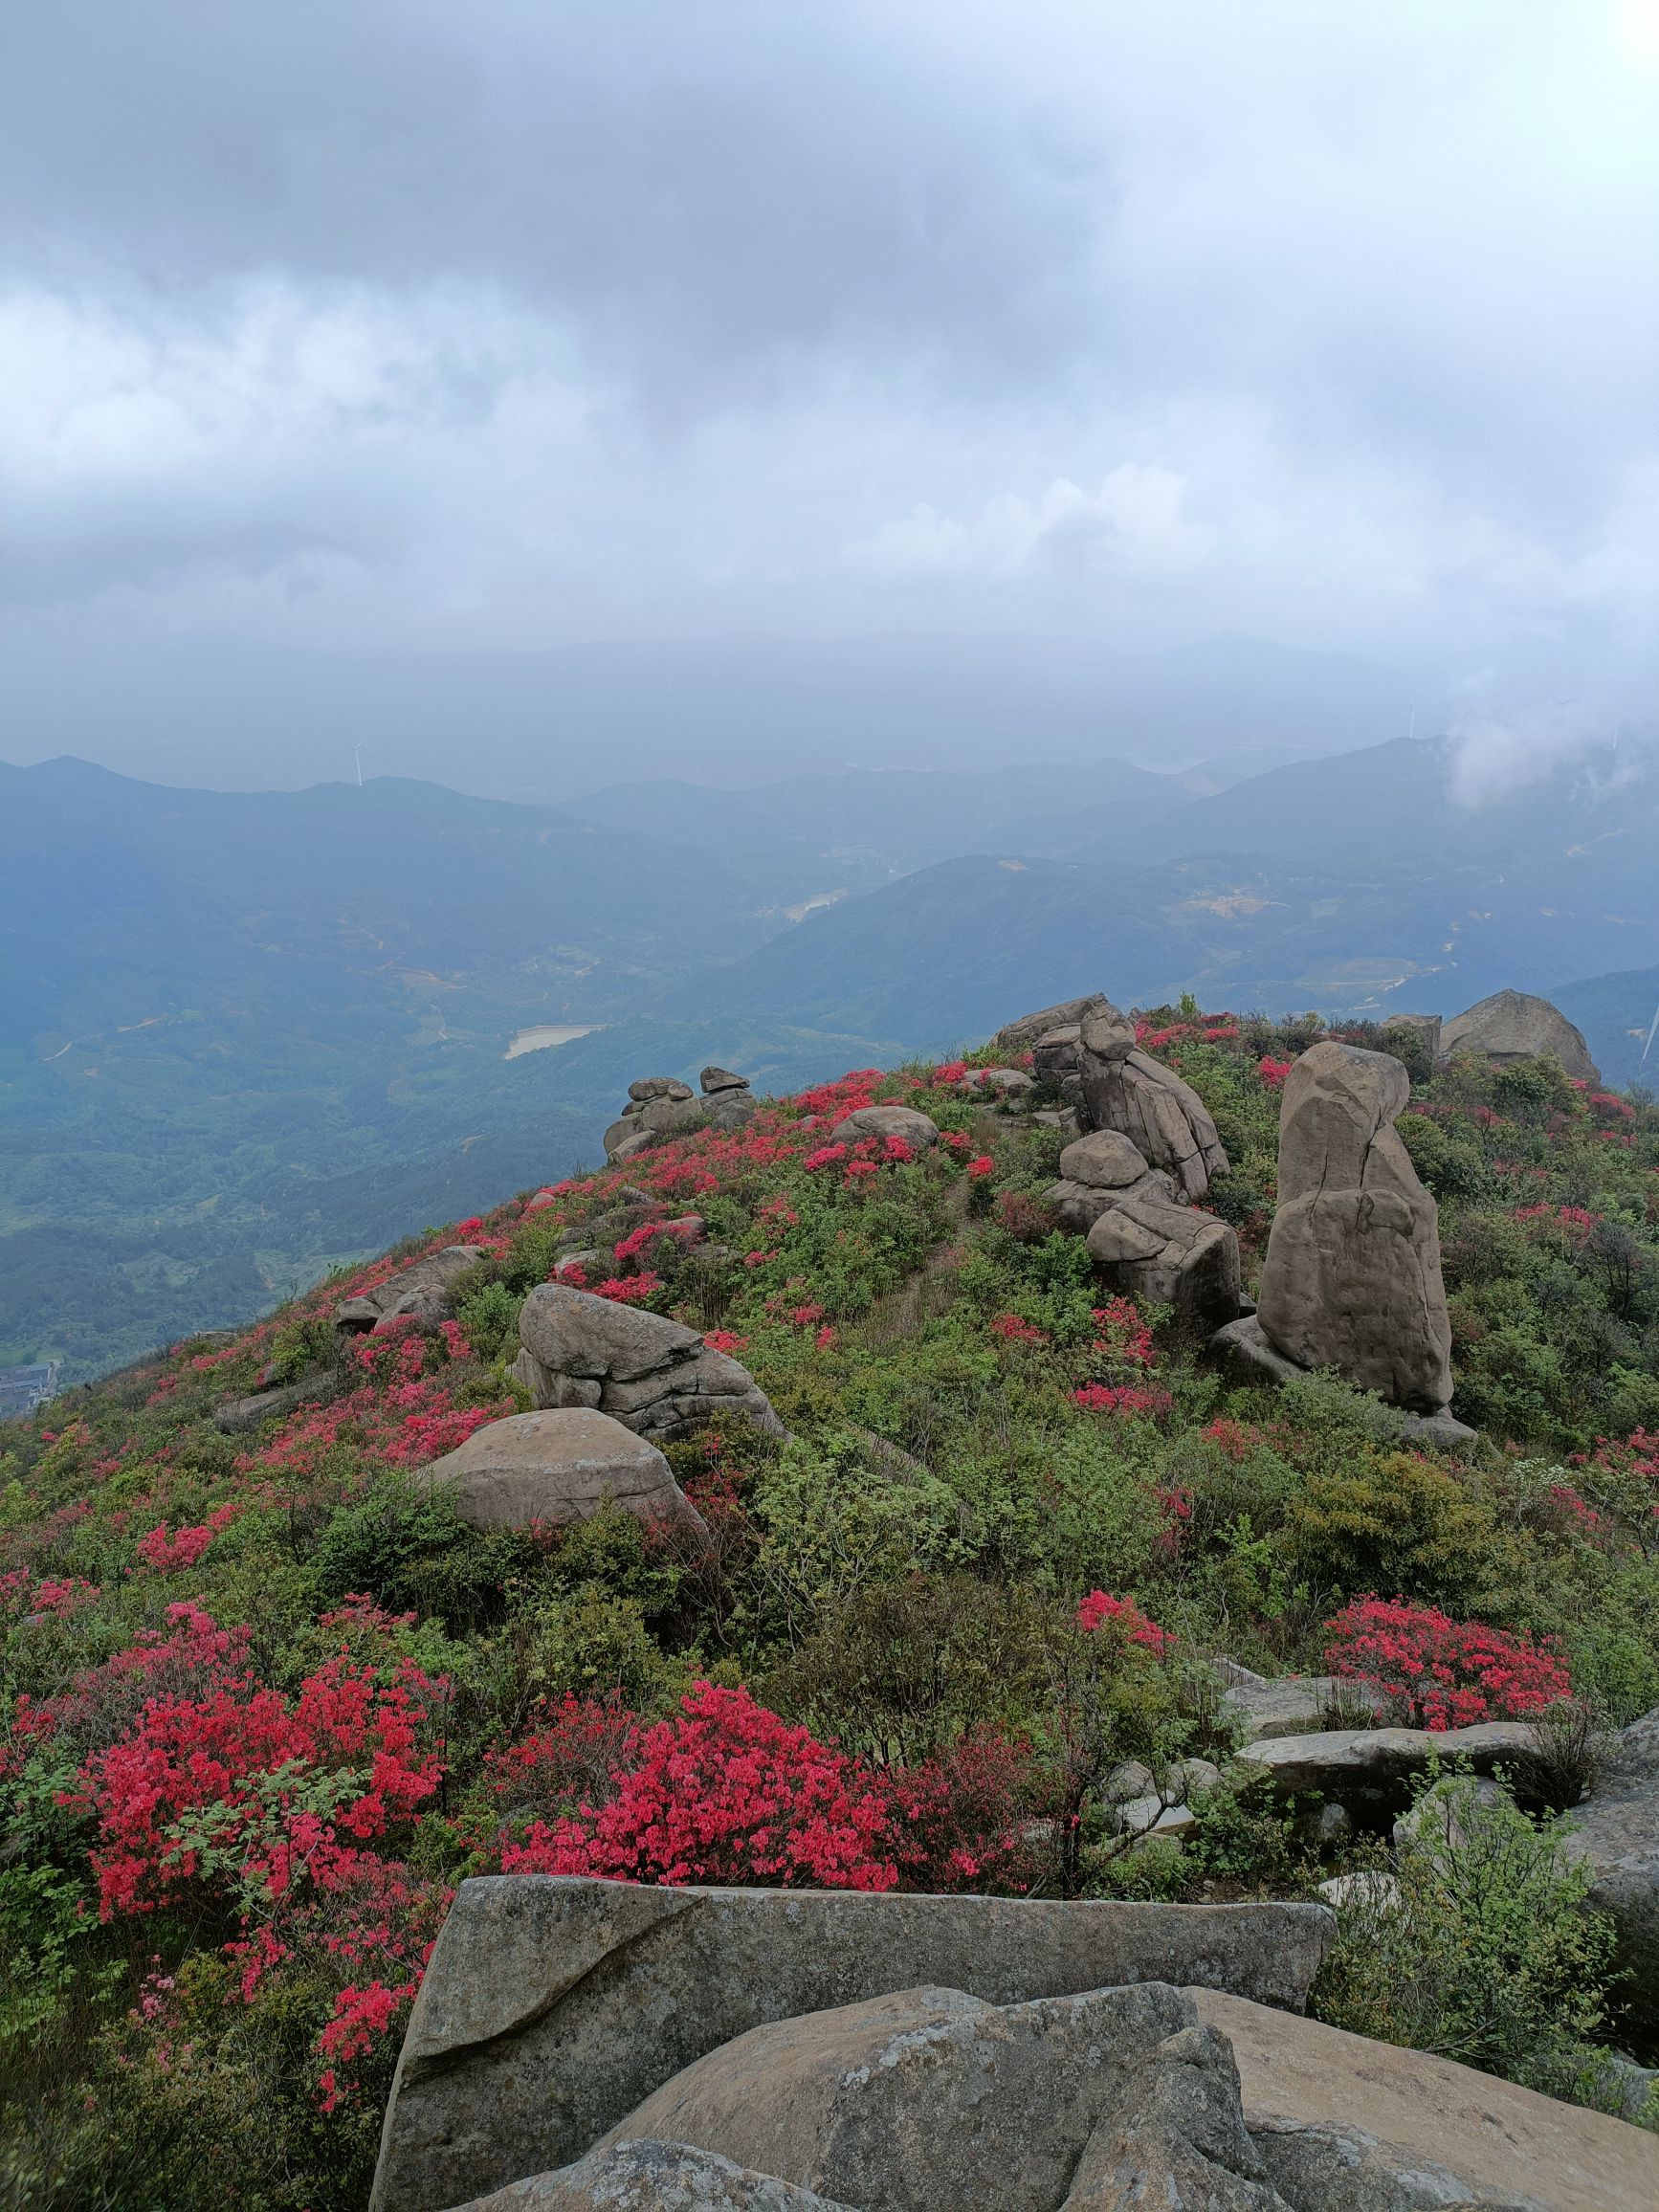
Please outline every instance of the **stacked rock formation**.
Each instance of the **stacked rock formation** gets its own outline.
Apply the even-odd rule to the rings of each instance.
[[[1327,1040],[1299,1056],[1286,1080],[1281,1103],[1277,1208],[1264,1263],[1257,1323],[1268,1347],[1299,1369],[1333,1368],[1353,1383],[1412,1411],[1437,1415],[1451,1399],[1450,1331],[1441,1270],[1436,1205],[1420,1182],[1393,1122],[1409,1099],[1409,1078],[1399,1060]]]
[[[638,1079],[629,1085],[629,1105],[605,1133],[603,1140],[608,1161],[616,1163],[656,1145],[706,1127],[736,1128],[754,1111],[748,1079],[716,1064],[701,1070],[700,1095],[678,1078],[656,1076]]]
[[[660,1443],[685,1440],[720,1412],[741,1413],[774,1434],[783,1434],[781,1422],[747,1368],[708,1346],[697,1332],[673,1320],[554,1281],[532,1290],[520,1314],[520,1352],[511,1371],[542,1408],[589,1408],[610,1416],[636,1435]]]
[[[1085,1236],[1090,1254],[1112,1286],[1141,1301],[1166,1303],[1212,1327],[1233,1320],[1241,1311],[1241,1268],[1236,1235],[1225,1222],[1176,1201],[1169,1173],[1154,1168],[1127,1137],[1115,1130],[1101,1130],[1076,1139],[1060,1154],[1061,1182],[1051,1187],[1046,1199],[1067,1229]]]
[[[1212,1180],[1228,1172],[1229,1162],[1208,1110],[1188,1084],[1137,1047],[1133,1021],[1103,996],[1069,1002],[1009,1026],[994,1039],[1000,1051],[1032,1051],[1037,1078],[1064,1097],[1083,1132],[1116,1131],[1127,1138],[1149,1166],[1169,1172],[1179,1198],[1193,1205],[1206,1197]]]

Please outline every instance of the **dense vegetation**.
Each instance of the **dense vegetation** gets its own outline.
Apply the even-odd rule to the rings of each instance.
[[[1451,1716],[1535,1710],[1568,1682],[1581,1711],[1621,1724],[1659,1701],[1659,1110],[1574,1086],[1551,1064],[1418,1076],[1403,1133],[1441,1208],[1463,1412],[1484,1434],[1456,1456],[1403,1441],[1398,1415],[1321,1377],[1274,1392],[1230,1389],[1171,1318],[1107,1295],[1044,1208],[1060,1136],[987,1110],[964,1063],[852,1075],[607,1171],[542,1188],[310,1293],[229,1342],[191,1341],[8,1431],[0,1476],[5,1686],[0,1941],[4,2190],[15,2205],[353,2207],[363,2201],[394,2050],[431,1938],[458,1878],[496,1868],[1180,1898],[1300,1893],[1346,1861],[1295,1808],[1224,1776],[1183,1846],[1130,1840],[1114,1807],[1127,1759],[1167,1789],[1182,1759],[1229,1753],[1215,1654],[1272,1672],[1331,1664],[1377,1681],[1404,1649],[1445,1654]],[[791,1432],[781,1444],[737,1423],[670,1451],[711,1540],[653,1537],[617,1513],[567,1531],[472,1532],[411,1471],[524,1400],[507,1375],[521,1297],[629,1185],[706,1232],[617,1237],[604,1294],[682,1316],[750,1365]],[[1478,1880],[1405,1858],[1422,1907],[1389,1924],[1385,1972],[1346,1937],[1320,2001],[1330,2016],[1590,2097],[1618,2005],[1604,1941],[1538,1827],[1473,1829]],[[1191,1004],[1148,1015],[1143,1039],[1204,1093],[1236,1166],[1214,1196],[1256,1262],[1273,1207],[1277,1085],[1316,1027],[1204,1018]],[[332,1303],[457,1232],[485,1248],[449,1323],[356,1340],[343,1395],[235,1439],[213,1427],[218,1403],[333,1357]],[[828,1132],[849,1106],[884,1095],[918,1104],[946,1133],[935,1151],[835,1146]],[[1518,1988],[1499,2037],[1490,1998]]]

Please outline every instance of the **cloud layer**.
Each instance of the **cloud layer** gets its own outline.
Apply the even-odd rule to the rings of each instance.
[[[1650,661],[1658,572],[1659,6],[1411,0],[1379,11],[1226,0],[623,0],[602,10],[539,0],[292,0],[278,10],[62,0],[20,20],[0,91],[0,464],[9,488],[0,623],[232,632],[291,646],[521,650],[597,636],[1000,629],[1159,643],[1222,628],[1470,669],[1559,692],[1612,665],[1638,694]]]

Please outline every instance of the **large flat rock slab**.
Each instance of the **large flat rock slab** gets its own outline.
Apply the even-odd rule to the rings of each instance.
[[[1243,1763],[1267,1770],[1282,1794],[1317,1790],[1341,1799],[1357,1791],[1387,1793],[1426,1770],[1432,1754],[1449,1761],[1466,1759],[1476,1774],[1491,1774],[1500,1765],[1511,1772],[1535,1750],[1535,1736],[1525,1722],[1490,1722],[1446,1731],[1401,1728],[1337,1730],[1267,1737],[1250,1743],[1238,1757]]]
[[[1659,2203],[1659,2139],[1620,2120],[1566,2104],[1435,2056],[1382,2044],[1213,1990],[1191,1991],[1201,2017],[1229,2039],[1239,2072],[1244,2116],[1276,2188],[1300,2212],[1415,2212],[1415,2207],[1466,2204],[1531,2208],[1545,2212],[1652,2212]]]
[[[582,1878],[510,1876],[464,1882],[438,1938],[409,2022],[387,2113],[371,2212],[440,2212],[520,2179],[568,2166],[692,2061],[761,2024],[928,1985],[954,1988],[1000,2006],[1148,1981],[1228,1988],[1269,2004],[1301,2008],[1335,1925],[1326,1907],[1277,1903],[1206,1907],[826,1891],[651,1888]]]
[[[1612,1915],[1619,1938],[1618,1967],[1630,1977],[1625,1993],[1647,2024],[1659,2027],[1659,1709],[1616,1734],[1609,1742],[1590,1801],[1575,1809],[1567,1849],[1587,1866],[1593,1878],[1588,1902]]]

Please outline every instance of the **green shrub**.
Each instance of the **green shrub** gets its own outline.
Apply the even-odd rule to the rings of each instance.
[[[1470,1781],[1431,1777],[1417,1802],[1433,1797],[1419,1832],[1403,1840],[1395,1857],[1396,1892],[1383,1880],[1361,1884],[1339,1909],[1338,1936],[1314,1987],[1315,2016],[1360,2035],[1432,2052],[1557,2095],[1596,2103],[1605,2066],[1593,2042],[1606,2027],[1614,1936],[1609,1918],[1584,1909],[1590,1876],[1562,1854],[1560,1824],[1551,1818],[1534,1825],[1506,1794],[1483,1803]],[[1385,1872],[1380,1857],[1370,1871]]]

